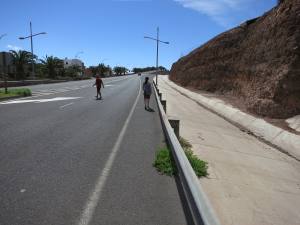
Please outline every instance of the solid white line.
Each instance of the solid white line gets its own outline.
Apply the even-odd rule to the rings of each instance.
[[[74,102],[70,102],[72,103],[69,103],[59,107],[61,109],[62,109],[70,105],[74,104]]]
[[[116,156],[121,144],[130,121],[135,109],[138,102],[141,90],[141,81],[140,81],[138,94],[129,114],[124,124],[115,144],[103,169],[100,176],[99,176],[95,186],[94,190],[90,193],[89,198],[81,215],[78,225],[88,225],[93,217],[93,215],[99,201],[102,191],[114,162]]]

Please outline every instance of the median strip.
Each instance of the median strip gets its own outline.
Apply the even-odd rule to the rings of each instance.
[[[0,100],[4,100],[15,97],[22,97],[31,96],[31,90],[27,88],[19,88],[15,89],[8,89],[7,92],[3,89],[0,89]]]

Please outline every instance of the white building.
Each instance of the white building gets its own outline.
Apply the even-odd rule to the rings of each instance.
[[[81,71],[84,71],[84,64],[81,60],[77,59],[71,59],[65,58],[64,61],[64,68],[67,68],[73,66],[79,66],[81,69]],[[82,72],[79,74],[77,75],[81,75],[84,73]]]

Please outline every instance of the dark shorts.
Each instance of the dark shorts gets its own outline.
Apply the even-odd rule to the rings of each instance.
[[[146,99],[150,99],[150,95],[146,94],[144,94],[144,98]]]
[[[100,92],[101,87],[99,86],[97,86],[97,92]]]

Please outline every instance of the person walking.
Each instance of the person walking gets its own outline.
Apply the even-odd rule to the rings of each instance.
[[[146,76],[145,81],[143,84],[144,98],[145,110],[150,110],[149,104],[151,93],[152,95],[152,90],[151,83],[149,81],[149,77],[147,77]]]
[[[104,89],[104,84],[102,80],[98,74],[96,77],[96,78],[95,82],[93,86],[96,86],[97,91],[97,95],[95,96],[96,98],[101,100],[102,99],[101,92],[101,85],[102,85]]]

